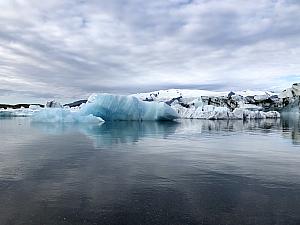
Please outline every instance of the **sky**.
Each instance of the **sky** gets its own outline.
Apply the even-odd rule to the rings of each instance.
[[[300,0],[294,0],[148,0],[53,0],[49,1],[33,0],[1,0],[0,7],[0,103],[35,102],[43,103],[48,99],[57,99],[65,102],[85,98],[93,92],[104,92],[124,94],[171,88],[186,88],[216,90],[241,90],[245,89],[262,90],[281,90],[300,80]]]

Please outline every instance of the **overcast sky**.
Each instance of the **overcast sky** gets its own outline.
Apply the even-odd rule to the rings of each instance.
[[[215,90],[266,89],[280,89],[300,81],[300,0],[294,0],[162,0],[51,0],[47,1],[35,0],[2,0],[0,6],[0,102],[37,101],[42,102],[46,99],[55,98],[66,101],[85,97],[94,92],[132,93],[157,89],[176,88],[193,88]]]

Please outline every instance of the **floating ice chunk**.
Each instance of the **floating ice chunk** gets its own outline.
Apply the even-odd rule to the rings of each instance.
[[[193,105],[197,108],[200,107],[203,107],[203,103],[201,97],[197,97],[199,98],[196,98],[191,102],[188,104]]]
[[[295,83],[292,85],[292,89],[295,95],[296,96],[300,96],[300,83]]]
[[[233,110],[232,115],[232,119],[244,119],[244,115],[245,109],[239,108],[237,108]]]
[[[266,112],[255,110],[257,111],[246,110],[248,109],[236,108],[230,115],[231,119],[261,119],[274,118],[272,119],[280,118],[280,113],[275,111],[272,111]]]
[[[224,107],[217,107],[210,105],[205,105],[203,108],[199,107],[195,112],[194,116],[193,117],[200,119],[208,119],[212,120],[217,119],[227,119],[228,117],[228,109]]]
[[[235,119],[255,119],[276,118],[280,118],[280,113],[275,111],[271,111],[267,112],[259,111],[257,110],[253,111],[242,108],[236,108],[235,110],[231,111],[226,107],[218,107],[210,105],[206,105],[203,107],[197,107],[199,108],[192,107],[188,108],[180,107],[179,105],[175,105],[171,107],[173,107],[177,110],[181,118],[200,119],[214,120]]]
[[[181,117],[182,118],[201,119],[208,119],[212,120],[221,119],[228,119],[229,116],[228,115],[230,112],[228,108],[224,107],[217,107],[210,105],[206,105],[202,107],[196,107],[184,108],[179,106],[181,105],[175,105],[171,107],[173,107],[176,109]]]
[[[99,123],[104,121],[100,118],[89,114],[90,115],[84,115],[79,111],[72,111],[68,108],[44,108],[39,111],[34,113],[31,119],[35,122],[59,123]]]
[[[269,112],[265,112],[266,119],[267,118],[280,118],[281,117],[279,112],[275,111],[267,111]]]
[[[14,117],[15,116],[13,112],[8,110],[1,110],[0,113],[0,117]]]
[[[38,110],[42,109],[40,105],[30,105],[29,108],[31,110]]]
[[[293,84],[291,88],[288,88],[282,91],[279,96],[281,98],[291,98],[296,96],[300,96],[300,83],[296,83],[294,84]]]
[[[28,108],[20,108],[18,109],[1,109],[0,112],[0,117],[28,117],[32,115],[36,110],[35,110]]]
[[[242,101],[239,105],[241,106],[239,107],[243,109],[254,110],[263,110],[263,107],[262,106],[258,106],[254,104],[244,104]]]
[[[271,97],[267,94],[263,94],[265,95],[256,95],[254,96],[254,100],[259,101],[264,101],[270,98]]]
[[[58,102],[54,101],[56,100],[50,100],[52,101],[48,101],[46,104],[46,107],[49,108],[62,108],[62,105]]]
[[[114,120],[173,120],[179,118],[179,116],[176,111],[166,104],[162,102],[144,102],[133,96],[127,96],[107,94],[92,94],[89,98],[86,104],[82,106],[80,111],[84,114],[91,114],[95,116],[100,117],[107,121]]]
[[[292,98],[294,96],[292,90],[292,88],[288,88],[284,90],[279,94],[280,99],[281,98]]]

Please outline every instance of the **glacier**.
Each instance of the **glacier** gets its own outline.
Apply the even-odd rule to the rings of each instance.
[[[182,106],[182,104],[178,104],[178,102],[174,102],[172,107],[177,110],[181,118],[190,119],[202,119],[215,120],[238,119],[245,119],[243,120],[252,119],[263,119],[276,118],[280,118],[280,113],[276,111],[272,111],[264,112],[260,110],[257,110],[257,107],[253,107],[251,110],[247,108],[236,108],[233,110],[231,110],[227,107],[222,106],[206,105],[200,104],[198,101],[196,105],[194,100],[190,105],[188,104]]]
[[[0,110],[0,117],[31,116],[33,121],[56,122],[89,123],[98,123],[104,121],[124,120],[131,121],[170,120],[183,119],[230,120],[231,119],[248,120],[257,119],[280,118],[281,114],[288,113],[294,115],[299,115],[300,103],[300,83],[295,83],[289,88],[277,93],[268,91],[254,91],[248,90],[235,92],[231,91],[219,92],[213,91],[182,89],[173,89],[127,95],[120,95],[100,93],[93,94],[86,100],[81,100],[71,104],[62,105],[54,100],[46,102],[45,109],[35,105],[28,108],[12,109],[6,108]]]
[[[299,114],[300,104],[300,83],[294,83],[291,88],[288,88],[278,93],[267,91],[254,91],[248,90],[235,92],[231,91],[219,92],[202,90],[180,89],[161,90],[147,93],[140,93],[132,95],[144,101],[155,102],[165,102],[178,112],[181,118],[196,119],[207,119],[211,120],[220,119],[258,119],[279,118],[281,113],[286,113]]]

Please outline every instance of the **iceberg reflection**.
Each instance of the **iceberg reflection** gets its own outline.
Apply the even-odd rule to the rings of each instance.
[[[181,136],[182,137],[194,137],[211,134],[232,135],[238,134],[242,132],[260,134],[258,133],[264,134],[279,133],[285,138],[291,139],[294,145],[300,145],[300,121],[298,117],[283,117],[279,119],[247,120],[248,121],[238,120],[219,120],[215,121],[207,120],[190,120],[186,119],[175,121],[120,121],[113,121],[100,124],[84,124],[62,123],[32,123],[31,126],[45,133],[56,135],[78,132],[92,139],[96,147],[100,147],[102,145],[109,145],[123,143],[137,142],[144,138],[164,138],[174,134],[174,138]]]
[[[32,123],[33,127],[50,134],[56,135],[68,133],[79,132],[83,134],[93,140],[95,146],[100,147],[103,145],[109,145],[121,143],[137,142],[141,139],[147,137],[156,138],[154,137],[164,138],[172,134],[174,134],[179,124],[178,122],[170,121],[145,121],[141,122],[135,121],[119,121],[115,122],[106,122],[98,125],[86,124],[59,123],[54,124],[50,123]]]

